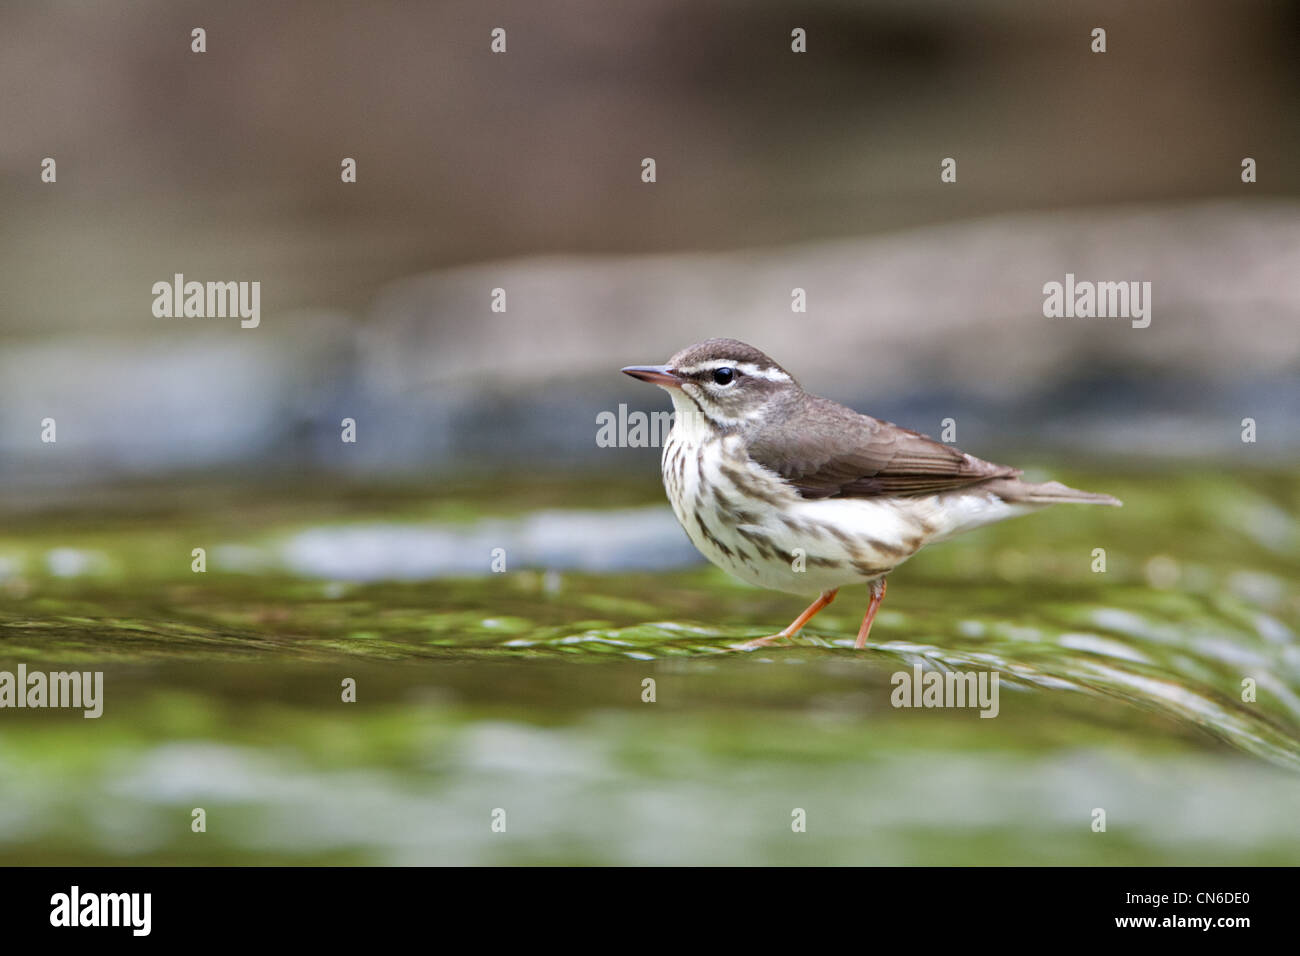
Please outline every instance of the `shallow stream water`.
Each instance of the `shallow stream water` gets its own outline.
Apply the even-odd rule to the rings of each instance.
[[[867,594],[845,589],[796,642],[744,653],[736,643],[781,629],[803,606],[796,597],[753,590],[698,562],[655,483],[554,478],[382,488],[167,484],[12,510],[0,527],[0,669],[103,670],[104,716],[88,721],[78,711],[0,710],[0,863],[996,863],[1300,864],[1300,487],[1289,473],[1183,471],[1053,475],[1125,499],[1124,509],[1057,508],[932,547],[896,572],[866,651],[851,648]],[[973,708],[894,708],[892,676],[922,669],[997,672],[1001,697],[994,720]],[[356,703],[341,701],[343,679],[356,680]],[[206,833],[191,830],[193,809],[206,811]],[[193,549],[202,547],[208,570],[192,571]]]

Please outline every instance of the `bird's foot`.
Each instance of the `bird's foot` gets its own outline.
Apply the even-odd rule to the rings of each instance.
[[[732,646],[738,650],[750,650],[767,646],[784,638],[790,638],[796,636],[814,615],[833,601],[838,588],[825,591],[786,628],[777,634],[755,639]]]
[[[768,646],[783,639],[795,636],[799,632],[789,633],[783,632],[746,641],[732,646],[735,650],[751,650]]]

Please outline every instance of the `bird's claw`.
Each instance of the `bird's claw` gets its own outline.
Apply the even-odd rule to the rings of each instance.
[[[794,636],[783,632],[776,634],[749,640],[732,646],[736,650],[752,650],[769,646],[776,642]]]

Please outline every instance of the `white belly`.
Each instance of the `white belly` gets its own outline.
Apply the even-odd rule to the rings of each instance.
[[[1037,509],[1007,503],[986,492],[976,490],[910,498],[853,498],[805,499],[760,466],[750,463],[736,437],[721,439],[674,426],[665,445],[661,464],[666,491],[678,520],[697,549],[713,563],[741,580],[759,587],[810,596],[829,589],[882,578],[926,544],[971,528]],[[769,500],[746,493],[746,487],[758,487]]]
[[[670,432],[662,460],[664,483],[677,519],[696,548],[713,563],[745,582],[764,588],[805,595],[882,577],[924,544],[923,527],[890,499],[861,499],[805,500],[789,487],[772,483],[772,475],[747,461],[734,438],[692,442]],[[750,495],[730,476],[754,470],[753,478],[775,500],[764,500]]]

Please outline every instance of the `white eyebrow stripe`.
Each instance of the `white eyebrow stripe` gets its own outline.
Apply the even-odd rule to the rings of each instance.
[[[783,371],[773,368],[761,368],[749,362],[736,366],[743,374],[776,382],[788,382],[792,381],[791,377]]]
[[[727,359],[717,359],[708,361],[686,368],[678,368],[679,372],[686,375],[691,375],[704,371],[725,367],[732,367],[744,375],[776,382],[792,382],[791,377],[786,373],[776,368],[763,368],[753,363],[732,361]]]

